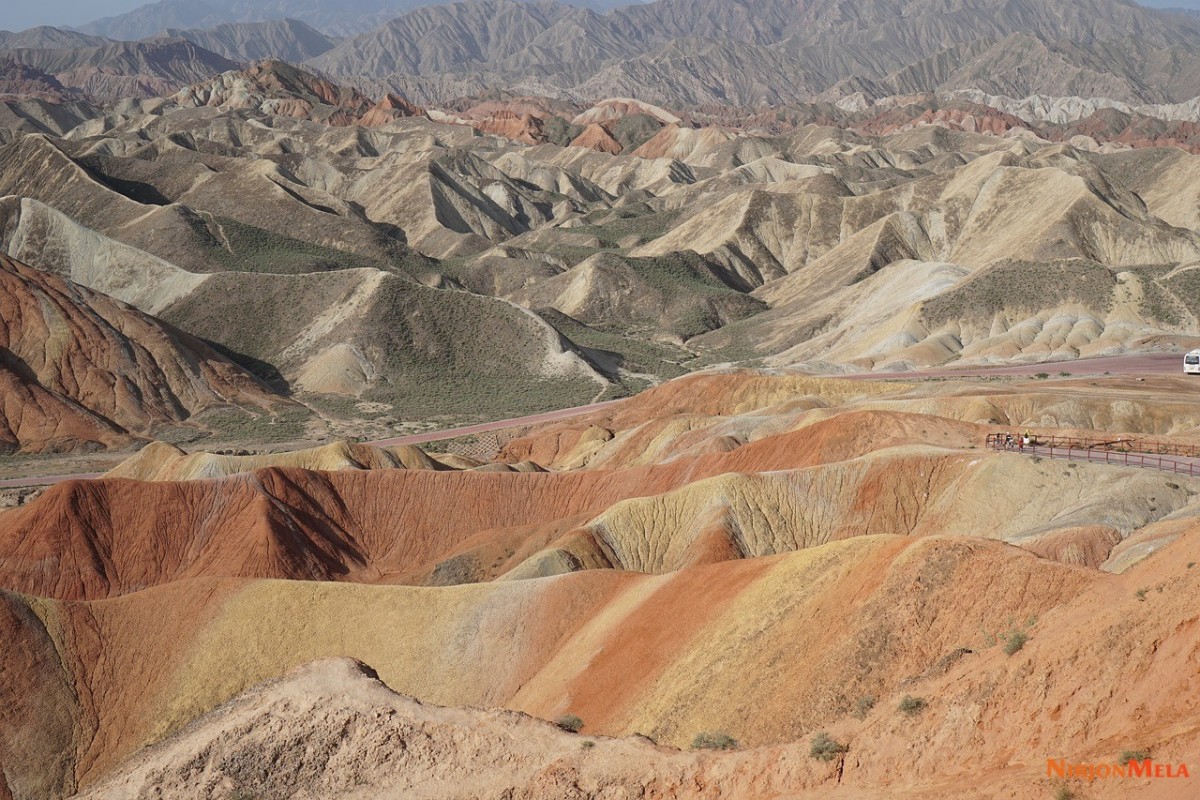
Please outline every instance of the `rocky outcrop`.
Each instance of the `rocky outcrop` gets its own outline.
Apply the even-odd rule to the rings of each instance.
[[[267,60],[253,65],[246,70],[225,72],[210,82],[193,85],[177,93],[172,100],[181,107],[203,107],[229,109],[243,109],[266,115],[311,119],[333,125],[351,125],[372,107],[371,101],[356,91],[342,87],[278,60]]]

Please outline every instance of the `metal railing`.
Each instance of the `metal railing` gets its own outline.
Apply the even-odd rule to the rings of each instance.
[[[1123,452],[1178,456],[1190,458],[1200,458],[1200,446],[1150,440],[1132,437],[1090,438],[1059,436],[1047,436],[1039,434],[1031,434],[1032,443],[1041,446],[1068,447],[1084,449],[1098,449]],[[1019,434],[1003,433],[994,433],[987,436],[987,445],[1001,450],[1006,440],[1019,438]]]
[[[1169,443],[1151,442],[1131,438],[1102,440],[1085,438],[1032,435],[1028,437],[1000,433],[987,435],[987,444],[990,448],[1003,451],[1018,452],[1028,455],[1155,469],[1195,477],[1200,476],[1200,448]]]

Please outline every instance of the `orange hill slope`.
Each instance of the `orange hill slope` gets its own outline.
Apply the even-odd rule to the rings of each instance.
[[[0,760],[13,797],[51,796],[96,782],[147,742],[159,740],[248,687],[314,659],[345,655],[372,665],[391,688],[432,703],[518,709],[547,719],[574,712],[584,720],[584,734],[647,734],[664,744],[686,746],[699,731],[725,731],[747,746],[789,742],[791,768],[730,796],[817,796],[838,786],[856,798],[864,787],[901,797],[1044,797],[1046,757],[1109,762],[1122,750],[1147,748],[1161,761],[1182,761],[1198,753],[1195,599],[1200,589],[1200,571],[1184,566],[1200,556],[1195,530],[1124,576],[1053,563],[1001,543],[954,538],[862,537],[771,558],[715,564],[657,577],[595,571],[543,580],[441,588],[379,587],[272,581],[196,580],[95,603],[57,603],[3,594],[5,641],[21,641],[20,659],[0,674],[8,704],[0,738]],[[851,748],[839,769],[807,759],[808,738],[823,729]],[[1169,797],[1144,782],[1093,786],[1088,797]],[[994,638],[1017,628],[1029,635],[1024,647],[1007,655]],[[925,708],[911,715],[897,709],[904,695],[925,700]],[[262,778],[271,785],[295,777],[282,772]],[[679,796],[707,797],[697,785]]]
[[[589,435],[602,443],[590,462],[610,465],[550,473],[361,469],[327,472],[276,466],[208,480],[147,482],[115,478],[59,485],[25,507],[0,513],[0,641],[16,643],[0,655],[0,798],[32,800],[137,783],[148,757],[164,785],[216,800],[238,790],[286,796],[329,789],[292,770],[274,772],[252,787],[219,748],[194,748],[194,735],[238,743],[240,764],[299,758],[322,738],[321,728],[298,727],[285,743],[219,732],[223,712],[201,717],[256,684],[319,658],[350,657],[371,665],[391,689],[435,704],[519,710],[545,719],[577,713],[587,734],[647,734],[664,745],[687,746],[699,732],[726,732],[755,751],[707,760],[658,761],[638,778],[648,797],[723,796],[973,798],[1046,796],[1045,758],[1109,762],[1125,750],[1148,749],[1165,763],[1194,759],[1200,745],[1196,600],[1200,593],[1200,482],[1153,471],[1042,460],[977,448],[995,415],[1049,415],[1104,422],[1150,402],[1145,390],[1110,387],[1084,396],[1068,388],[879,385],[735,372],[680,380],[578,423],[552,426],[512,445],[527,454],[577,450]],[[377,740],[368,754],[351,735],[322,775],[350,782],[364,758],[407,758],[406,739]],[[359,793],[443,796],[431,777],[413,788],[382,768]],[[1170,797],[1171,786],[1145,782],[1088,787],[1088,798]],[[814,762],[807,753],[808,740],[822,729],[850,748],[838,763]],[[440,757],[465,788],[482,773],[446,749]],[[549,783],[514,772],[494,777],[532,798]],[[1181,400],[1157,404],[1175,425],[1194,426]],[[314,721],[340,718],[337,703],[311,715]],[[126,759],[177,733],[165,750]]]
[[[1060,389],[1039,394],[991,389],[982,394],[933,383],[933,395],[910,386],[742,373],[679,380],[577,423],[557,424],[511,445],[507,457],[564,465],[566,451],[591,453],[588,469],[553,473],[433,471],[438,464],[409,452],[407,462],[379,453],[337,447],[261,459],[202,456],[159,458],[166,446],[151,448],[114,472],[142,479],[215,476],[210,480],[145,482],[118,478],[60,484],[26,507],[0,515],[0,588],[59,599],[100,599],[193,577],[248,577],[444,585],[614,567],[658,574],[693,565],[786,552],[864,534],[962,535],[1002,539],[1062,561],[1121,570],[1169,540],[1196,515],[1192,482],[1162,473],[1083,464],[1065,466],[976,449],[990,427],[960,420],[1052,415],[1101,421],[1145,407],[1147,424],[1157,424],[1149,409],[1187,419],[1186,398],[1165,403],[1122,393],[1083,401]],[[373,464],[425,469],[359,469]],[[353,472],[312,472],[356,465]]]
[[[1166,474],[1092,465],[1064,469],[1011,454],[975,453],[909,445],[871,452],[878,440],[835,432],[881,422],[869,415],[851,414],[732,450],[623,470],[552,473],[437,472],[428,470],[324,472],[271,468],[214,480],[148,483],[116,479],[59,484],[34,502],[0,516],[0,588],[64,599],[99,599],[191,577],[218,576],[417,583],[469,582],[500,577],[531,577],[592,567],[613,567],[658,573],[700,563],[785,552],[867,533],[956,534],[1018,540],[1087,528],[1082,535],[1108,544],[1091,562],[1103,561],[1114,544],[1176,512],[1190,516],[1191,481]],[[1022,486],[1027,502],[1013,509],[996,486]],[[1138,499],[1143,496],[1157,498],[1149,507]],[[841,441],[842,453],[824,447]]]

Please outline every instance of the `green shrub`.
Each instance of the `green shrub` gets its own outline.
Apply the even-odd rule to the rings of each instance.
[[[1049,373],[1044,372],[1036,373],[1034,377],[1037,379],[1042,380],[1046,379],[1050,377]]]
[[[848,746],[833,739],[825,732],[820,732],[812,738],[810,746],[810,757],[822,761],[832,761],[848,751]]]
[[[1002,648],[1006,655],[1012,655],[1021,650],[1028,640],[1029,636],[1028,632],[1022,629],[1011,629],[999,635],[999,638],[1002,643]]]
[[[902,699],[898,707],[900,712],[910,715],[914,715],[924,710],[927,706],[927,702],[922,698],[905,695]]]
[[[695,749],[709,749],[726,750],[735,749],[738,744],[736,740],[728,734],[723,732],[703,732],[697,734],[693,740],[692,747]]]
[[[855,715],[860,720],[865,718],[869,712],[875,705],[877,701],[874,696],[863,696],[857,701]]]
[[[584,725],[584,721],[579,716],[571,714],[561,715],[555,722],[555,725],[561,729],[573,733],[578,733]]]
[[[1141,762],[1150,759],[1151,755],[1149,751],[1142,749],[1137,750],[1126,750],[1121,753],[1118,760],[1118,764],[1127,764],[1130,762]]]
[[[651,115],[643,114],[629,114],[618,119],[611,127],[612,136],[622,145],[624,153],[635,149],[657,134],[663,128],[663,124]]]
[[[1029,637],[1025,631],[1014,631],[1003,637],[1003,651],[1008,655],[1012,655],[1022,649]]]
[[[543,134],[547,140],[557,145],[565,147],[568,143],[581,134],[583,130],[583,126],[575,125],[556,115],[552,115],[543,120]]]
[[[350,252],[329,248],[279,234],[225,217],[211,216],[206,220],[208,230],[222,246],[214,246],[207,254],[229,271],[281,274],[298,274],[383,266],[379,261]]]
[[[1023,623],[1019,624],[1011,616],[1007,623],[1007,629],[997,634],[988,633],[985,629],[984,636],[986,645],[990,647],[1000,644],[1007,655],[1012,655],[1021,650],[1030,638],[1029,630],[1036,624],[1037,620],[1036,616],[1030,616]]]

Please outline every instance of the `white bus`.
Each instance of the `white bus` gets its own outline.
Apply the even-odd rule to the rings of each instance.
[[[1200,374],[1200,349],[1196,349],[1186,354],[1184,360],[1184,370],[1185,374]]]

